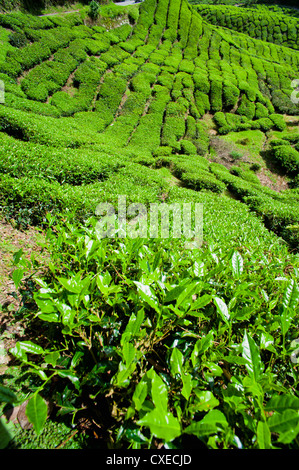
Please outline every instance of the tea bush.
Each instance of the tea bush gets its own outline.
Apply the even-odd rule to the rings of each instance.
[[[68,413],[78,425],[83,415],[110,437],[108,448],[187,448],[192,437],[197,446],[212,448],[298,448],[297,366],[292,360],[298,320],[298,157],[297,106],[291,99],[299,63],[297,25],[299,20],[284,10],[200,5],[194,8],[184,0],[147,0],[129,10],[130,23],[108,30],[100,18],[107,13],[113,25],[119,21],[120,6],[102,5],[97,23],[86,19],[86,13],[39,18],[17,13],[0,16],[0,79],[5,83],[5,102],[0,107],[0,213],[21,228],[37,224],[45,230],[49,261],[44,271],[20,251],[14,255],[15,268],[11,275],[16,287],[26,292],[26,299],[16,315],[24,315],[29,323],[38,325],[36,337],[17,342],[11,350],[17,368],[29,378],[21,387],[29,401],[27,413],[39,435],[47,419],[45,399],[53,402],[57,417]],[[119,196],[125,196],[128,205],[142,203],[147,212],[155,202],[162,213],[171,205],[184,211],[190,201],[192,212],[203,209],[203,243],[198,247],[195,233],[182,232],[182,237],[150,237],[149,230],[150,216],[134,222],[139,206],[131,206],[126,219],[127,237],[118,237]],[[113,238],[106,239],[99,236],[100,203],[112,203],[115,213]],[[27,44],[8,43],[11,32],[15,39],[26,36]],[[280,179],[268,169],[280,166]],[[175,213],[168,222],[171,230],[176,227]],[[18,383],[12,380],[12,393],[18,394]],[[109,410],[99,417],[98,409]],[[36,405],[41,413],[31,414]],[[29,285],[26,270],[31,269]]]
[[[286,390],[285,385],[291,365],[286,367],[280,356],[287,354],[286,335],[295,336],[294,323],[285,323],[286,309],[293,320],[298,299],[298,287],[293,277],[280,284],[274,277],[281,271],[276,262],[265,256],[263,262],[258,262],[257,250],[242,252],[217,246],[185,253],[178,240],[176,251],[164,240],[148,240],[146,246],[142,240],[98,240],[95,235],[96,219],[88,226],[78,229],[70,225],[56,227],[61,235],[58,240],[49,233],[48,244],[52,254],[51,273],[48,280],[39,279],[40,291],[33,294],[36,305],[35,315],[41,323],[59,331],[56,347],[42,347],[32,342],[19,342],[11,351],[29,372],[33,369],[40,377],[40,384],[33,396],[40,400],[47,390],[50,377],[69,379],[69,383],[56,391],[56,401],[60,409],[67,407],[75,411],[77,407],[89,402],[84,393],[85,388],[94,396],[89,406],[93,409],[101,402],[110,405],[112,393],[122,419],[118,421],[111,415],[104,424],[112,427],[118,446],[138,448],[150,447],[153,437],[163,443],[172,442],[173,447],[182,448],[185,435],[193,435],[206,446],[217,448],[216,441],[226,448],[269,448],[273,446],[291,447],[293,440],[282,424],[296,397]],[[251,290],[252,266],[259,266],[255,273],[258,290]],[[59,337],[69,338],[66,355],[60,349]],[[204,335],[197,338],[198,318],[205,321]],[[63,265],[72,259],[72,271],[66,278],[63,272]],[[163,372],[156,367],[155,352],[159,354],[161,364],[167,366]],[[268,437],[267,444],[261,436],[261,426],[265,427]],[[268,320],[270,315],[277,320],[269,332]],[[259,312],[263,305],[268,306],[267,315],[261,316]],[[249,408],[252,416],[250,423],[245,419]],[[236,416],[240,423],[240,430],[234,427]],[[235,381],[245,385],[236,391]],[[281,345],[278,331],[282,333],[284,340]],[[253,324],[257,332],[253,340],[252,328]],[[285,403],[286,411],[281,411],[280,403]],[[262,276],[271,269],[272,276]],[[288,291],[293,291],[293,297],[286,296]],[[216,386],[227,382],[227,388]],[[200,430],[208,424],[207,433]],[[80,277],[75,273],[80,264]],[[235,344],[233,353],[228,347]],[[261,413],[267,417],[261,422]]]

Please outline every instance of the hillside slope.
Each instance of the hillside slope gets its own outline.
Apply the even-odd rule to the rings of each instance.
[[[15,255],[11,277],[22,301],[17,311],[7,311],[0,331],[13,347],[5,352],[5,373],[1,378],[1,410],[20,401],[35,429],[30,433],[0,419],[6,445],[15,448],[62,447],[78,433],[82,438],[75,444],[100,449],[185,449],[198,448],[229,449],[298,448],[299,427],[297,345],[299,290],[298,286],[299,158],[298,105],[294,97],[293,81],[298,78],[297,19],[286,39],[284,21],[277,23],[272,38],[264,17],[240,9],[241,17],[254,19],[256,29],[245,31],[247,22],[228,27],[229,14],[222,6],[201,16],[186,0],[147,0],[118,20],[124,23],[110,30],[80,14],[38,18],[18,12],[0,16],[0,70],[1,90],[5,88],[4,103],[0,104],[0,209],[7,220],[24,229],[31,224],[44,228],[46,258],[39,263],[19,250]],[[188,208],[203,207],[203,244],[195,244],[193,234],[155,234],[140,230],[149,226],[145,213],[136,225],[131,219],[141,206],[131,206],[126,222],[132,236],[122,237],[119,224],[112,237],[100,238],[98,203],[112,203],[118,213],[119,196],[126,197],[126,203],[142,203],[147,211],[156,202],[159,208],[186,209],[184,222],[189,222]],[[64,425],[61,440],[47,438],[47,418]],[[5,324],[21,320],[23,330],[10,337]],[[259,37],[259,23],[265,34]]]
[[[39,207],[53,208],[70,205],[80,212],[92,213],[100,200],[110,198],[116,176],[126,186],[127,172],[149,174],[151,194],[143,197],[145,201],[160,197],[165,190],[163,181],[158,182],[154,167],[169,166],[185,187],[197,190],[205,189],[221,194],[227,191],[262,216],[266,226],[295,246],[298,240],[296,232],[289,228],[298,222],[298,195],[295,188],[279,193],[261,185],[254,174],[246,179],[246,171],[255,161],[250,159],[244,173],[231,174],[223,167],[219,168],[202,157],[209,157],[211,122],[219,136],[232,132],[249,131],[260,131],[280,138],[280,147],[266,149],[290,181],[298,174],[298,135],[296,130],[289,135],[283,114],[297,116],[297,105],[291,101],[292,82],[297,76],[299,57],[297,50],[256,39],[221,27],[209,25],[185,0],[146,0],[140,7],[139,17],[135,25],[126,24],[108,33],[102,27],[84,24],[84,20],[78,16],[37,18],[19,14],[1,15],[0,21],[4,47],[0,64],[0,77],[5,83],[5,106],[0,107],[2,169],[1,196],[11,217],[23,206],[26,214],[32,213],[31,221],[42,216],[29,208],[40,193],[39,183],[45,188]],[[52,160],[51,168],[59,166],[66,147],[70,159],[74,158],[88,176],[70,175],[66,177],[60,169],[54,171],[49,179],[43,169]],[[86,161],[105,161],[105,184],[97,182],[103,175],[102,167],[92,171]],[[23,35],[24,45],[19,49],[7,42],[10,29],[14,38]],[[39,165],[24,167],[24,154],[30,160],[45,154]],[[144,192],[134,182],[129,198],[139,200]],[[42,177],[38,184],[25,182],[29,174],[31,178]],[[286,163],[280,156],[281,149],[291,154]],[[18,171],[18,156],[25,171]],[[16,152],[12,163],[11,158],[12,145]],[[124,168],[115,175],[115,165]],[[134,162],[134,170],[125,170]],[[119,190],[124,191],[122,184],[118,184]],[[135,163],[149,167],[144,169]],[[20,202],[20,190],[24,196]]]

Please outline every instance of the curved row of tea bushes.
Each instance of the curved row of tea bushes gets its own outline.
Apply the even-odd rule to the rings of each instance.
[[[196,8],[205,20],[215,25],[217,25],[246,34],[254,38],[297,49],[299,49],[299,20],[285,15],[268,11],[264,12],[232,6],[197,5]]]
[[[211,163],[210,168],[211,172],[221,181],[225,184],[228,190],[238,199],[248,205],[250,209],[257,213],[262,219],[269,229],[286,240],[294,247],[298,246],[299,238],[298,231],[294,230],[288,227],[298,224],[299,214],[298,203],[299,199],[295,193],[286,195],[277,193],[264,186],[247,181],[241,177],[231,174],[226,168],[219,164]]]
[[[70,149],[62,149],[19,141],[12,138],[1,135],[0,140],[1,145],[0,152],[0,174],[7,174],[15,178],[26,177],[41,177],[50,181],[56,181],[62,184],[79,185],[88,184],[106,179],[110,175],[118,171],[119,168],[124,165],[121,158],[114,157],[112,160],[109,155],[101,154],[88,150],[82,151]]]
[[[5,62],[0,64],[0,71],[14,78],[18,77],[24,71],[28,70],[49,59],[53,53],[57,52],[61,48],[66,47],[70,42],[77,38],[85,37],[91,33],[89,33],[81,25],[71,28],[59,27],[52,30],[39,31],[36,38],[37,40],[19,49],[17,48],[7,53]]]
[[[95,211],[99,203],[112,203],[117,211],[119,195],[126,195],[127,203],[139,202],[148,206],[154,202],[159,202],[162,194],[166,191],[167,185],[155,171],[140,165],[127,162],[124,166],[119,166],[117,172],[111,174],[103,181],[95,181],[90,184],[74,185],[65,182],[61,185],[57,180],[50,181],[41,175],[36,175],[14,177],[9,174],[0,174],[0,209],[9,220],[14,219],[20,226],[35,225],[41,225],[46,222],[46,213],[55,213],[67,210],[75,215],[77,221],[82,221],[88,217],[95,215]]]
[[[259,129],[265,132],[269,131],[271,129],[282,131],[286,129],[286,124],[283,118],[280,114],[269,114],[265,107],[257,106],[261,103],[257,103],[256,108],[251,102],[246,102],[252,106],[252,114],[248,114],[248,107],[238,108],[238,114],[225,113],[221,112],[216,112],[213,118],[218,127],[219,134],[226,134],[230,132],[236,132],[249,129]]]

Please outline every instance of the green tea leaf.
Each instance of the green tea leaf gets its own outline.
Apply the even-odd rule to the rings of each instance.
[[[143,443],[148,442],[148,440],[141,432],[139,428],[134,429],[130,428],[126,428],[124,433],[126,437],[129,441],[133,441],[132,440],[139,443]]]
[[[47,314],[38,314],[38,318],[44,321],[49,322],[58,323],[59,321],[59,314],[57,313],[49,313]]]
[[[47,299],[43,299],[39,297],[41,296],[35,296],[35,301],[37,305],[42,313],[52,313],[56,312],[56,305],[53,299],[51,298]]]
[[[285,336],[287,333],[291,325],[293,319],[295,315],[295,311],[287,308],[285,309],[284,309],[280,317],[281,331],[283,336]]]
[[[257,441],[259,449],[270,449],[271,447],[271,433],[267,423],[262,421],[258,421],[257,432]]]
[[[243,271],[243,259],[241,255],[238,251],[235,251],[232,256],[231,261],[231,263],[233,274],[238,279]]]
[[[136,362],[132,362],[128,364],[121,361],[119,364],[118,369],[117,375],[113,377],[113,384],[120,387],[126,387],[130,384],[129,379],[136,368],[137,364]]]
[[[208,374],[216,377],[217,376],[219,377],[223,375],[223,371],[221,367],[217,364],[212,362],[205,362],[204,365],[206,367],[209,369],[209,373]]]
[[[137,384],[132,399],[135,408],[138,412],[141,409],[144,402],[147,396],[148,392],[148,387],[146,382],[142,380]]]
[[[259,349],[253,340],[248,334],[246,330],[245,332],[242,344],[242,356],[247,362],[245,366],[250,377],[257,381],[258,381],[261,376],[262,371],[263,373],[264,366],[261,360],[260,356]]]
[[[0,418],[0,450],[5,449],[13,438],[14,437],[15,425],[12,421],[6,423],[4,419]]]
[[[60,358],[60,354],[57,350],[46,355],[44,358],[45,363],[50,364],[55,367],[58,359]]]
[[[250,394],[256,397],[261,400],[262,398],[263,400],[264,392],[262,386],[257,382],[254,376],[249,375],[244,377],[243,381],[243,385],[245,388],[245,392]]]
[[[182,394],[186,400],[188,400],[190,396],[192,389],[192,378],[191,374],[187,373],[183,373],[181,377],[183,383]]]
[[[193,423],[186,428],[184,432],[189,434],[193,434],[200,438],[201,437],[217,433],[217,432],[222,430],[228,426],[227,421],[223,413],[218,410],[210,410],[200,422]]]
[[[284,433],[291,431],[296,428],[299,423],[299,414],[297,410],[290,409],[286,409],[281,413],[276,412],[271,416],[269,417],[268,422],[269,427],[271,432]]]
[[[170,442],[181,434],[181,430],[179,421],[170,412],[162,413],[160,409],[156,408],[141,418],[137,423],[140,426],[146,426],[150,428],[150,432],[156,437],[164,440]]]
[[[171,355],[170,360],[170,365],[171,375],[174,377],[178,374],[181,378],[183,385],[182,391],[182,395],[188,400],[191,393],[192,387],[192,378],[190,374],[189,373],[185,373],[183,367],[184,358],[182,353],[179,349],[175,348],[174,348]]]
[[[168,398],[168,392],[167,387],[165,383],[157,373],[156,373],[152,368],[150,372],[151,380],[151,391],[152,399],[154,404],[160,411],[164,412],[167,410]]]
[[[191,314],[192,316],[192,311],[198,309],[202,308],[209,304],[212,300],[212,296],[207,294],[204,294],[204,295],[200,297],[192,303],[188,312],[188,314]]]
[[[23,254],[23,250],[22,248],[20,249],[16,252],[13,255],[13,264],[16,265],[18,264]]]
[[[295,309],[299,301],[299,289],[297,284],[292,278],[288,283],[288,284],[284,292],[282,303],[283,308],[284,310],[288,308],[291,309]]]
[[[158,299],[152,291],[150,287],[147,285],[142,284],[142,283],[137,281],[133,281],[136,286],[137,286],[138,292],[141,298],[150,305],[153,309],[157,311],[157,313],[161,313],[160,312],[159,302]]]
[[[284,395],[274,395],[268,402],[265,407],[265,410],[274,410],[280,413],[288,409],[299,410],[299,398],[292,395],[282,394]]]
[[[12,274],[12,278],[14,282],[16,288],[17,290],[19,286],[24,274],[24,268],[17,268],[19,269],[15,269]]]
[[[140,329],[142,324],[144,320],[144,310],[142,309],[138,311],[137,316],[133,312],[131,315],[129,319],[128,323],[124,332],[121,339],[121,344],[124,344],[125,341],[130,341],[130,339],[140,334]]]
[[[161,252],[159,251],[155,256],[153,264],[153,270],[154,272],[157,268],[159,264],[161,257]]]
[[[72,382],[77,390],[79,390],[80,386],[79,378],[74,374],[74,372],[66,370],[57,370],[57,375],[61,376],[59,377],[67,378]]]
[[[262,332],[261,334],[260,341],[260,348],[262,349],[266,349],[270,351],[275,353],[276,351],[274,345],[274,339],[272,335],[270,333],[266,332]]]
[[[218,428],[220,425],[220,428],[224,428],[228,426],[228,423],[225,416],[221,411],[212,409],[214,410],[210,410],[204,417],[201,422],[209,424],[214,424],[214,423],[218,425]]]
[[[36,392],[29,401],[26,407],[26,414],[29,421],[33,424],[36,434],[39,435],[42,430],[47,418],[47,405],[43,398]]]
[[[122,351],[122,355],[125,362],[128,367],[134,360],[136,355],[136,350],[133,344],[127,341],[123,344]]]
[[[81,283],[83,282],[75,278],[70,279],[66,278],[58,278],[58,280],[60,283],[67,291],[77,294],[81,293],[82,289],[84,288],[84,284]]]
[[[192,296],[196,291],[196,287],[197,283],[190,283],[189,286],[185,287],[185,288],[178,297],[176,303],[176,307],[178,307],[183,304],[186,300],[190,300]]]
[[[219,400],[214,396],[212,392],[208,391],[195,391],[196,396],[200,402],[196,401],[196,410],[199,411],[208,411],[219,405]]]
[[[289,431],[282,432],[280,433],[278,438],[278,442],[285,444],[289,444],[293,441],[295,440],[299,433],[299,424],[297,424],[297,426],[288,430]]]
[[[218,312],[220,315],[223,321],[227,324],[229,323],[230,317],[227,306],[223,300],[217,297],[213,297],[215,298],[213,299]]]
[[[63,324],[67,326],[71,326],[73,325],[73,321],[75,317],[76,313],[70,306],[62,302],[58,302],[57,300],[56,305],[57,308],[61,314],[61,320]]]
[[[42,347],[38,345],[36,345],[30,341],[26,341],[22,342],[17,342],[14,348],[11,348],[10,351],[13,355],[17,357],[18,359],[27,361],[27,353],[35,354],[40,355],[44,354],[44,351]]]
[[[1,385],[0,386],[0,402],[13,403],[17,402],[18,400],[15,394],[8,388]]]
[[[213,434],[216,434],[218,430],[217,425],[212,423],[205,423],[201,421],[195,423],[193,423],[186,428],[185,427],[184,433],[196,435],[199,438]]]
[[[188,281],[190,280],[184,280],[181,284],[175,287],[169,291],[167,293],[164,300],[165,303],[168,303],[174,300],[176,300],[185,289],[186,283],[190,282]]]
[[[203,354],[206,351],[213,345],[213,341],[214,337],[213,331],[211,331],[205,336],[204,336],[196,342],[192,352],[191,355],[191,359],[193,367],[195,367],[199,356]]]
[[[70,367],[71,369],[76,368],[76,367],[79,363],[84,355],[85,354],[81,351],[77,350],[74,355],[72,359]]]
[[[182,376],[183,370],[183,364],[184,360],[183,355],[179,349],[175,348],[174,347],[170,358],[170,370],[173,377],[175,377],[176,374],[178,374],[181,376]]]

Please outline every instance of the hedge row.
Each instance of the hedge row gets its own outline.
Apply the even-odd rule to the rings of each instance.
[[[148,205],[154,202],[159,202],[161,194],[166,190],[166,185],[162,178],[153,170],[148,169],[136,163],[132,164],[127,163],[125,167],[121,168],[113,177],[101,182],[74,186],[67,183],[60,184],[56,181],[51,182],[43,177],[27,176],[16,178],[6,174],[0,174],[0,207],[2,211],[10,220],[15,219],[17,223],[24,226],[31,225],[42,225],[46,220],[46,213],[68,211],[75,214],[77,222],[95,214],[95,210],[100,202],[111,202],[117,210],[118,199],[119,195],[127,194],[127,203],[138,202]]]
[[[237,110],[237,114],[220,112],[216,112],[213,118],[218,128],[218,132],[223,135],[228,133],[251,129],[253,130],[257,129],[266,132],[272,129],[283,131],[287,128],[286,123],[282,115],[276,114],[268,114],[268,110],[264,106],[259,103],[255,104],[245,99]]]
[[[261,217],[264,222],[269,229],[286,240],[294,247],[298,247],[299,238],[298,233],[289,227],[297,224],[299,219],[298,199],[289,195],[284,196],[258,184],[255,184],[245,180],[241,177],[233,175],[224,167],[220,164],[212,163],[209,168],[217,178],[225,184],[228,189],[233,195],[246,204]]]
[[[228,6],[197,5],[196,10],[210,23],[231,29],[248,35],[254,38],[273,43],[299,49],[299,20],[282,14],[276,13],[256,11],[233,6]]]
[[[59,91],[55,93],[51,99],[51,104],[57,107],[63,116],[70,116],[78,112],[88,111],[91,107],[95,98],[100,81],[107,68],[107,64],[96,57],[92,57],[79,65],[74,74],[72,83],[74,95],[67,91]]]

